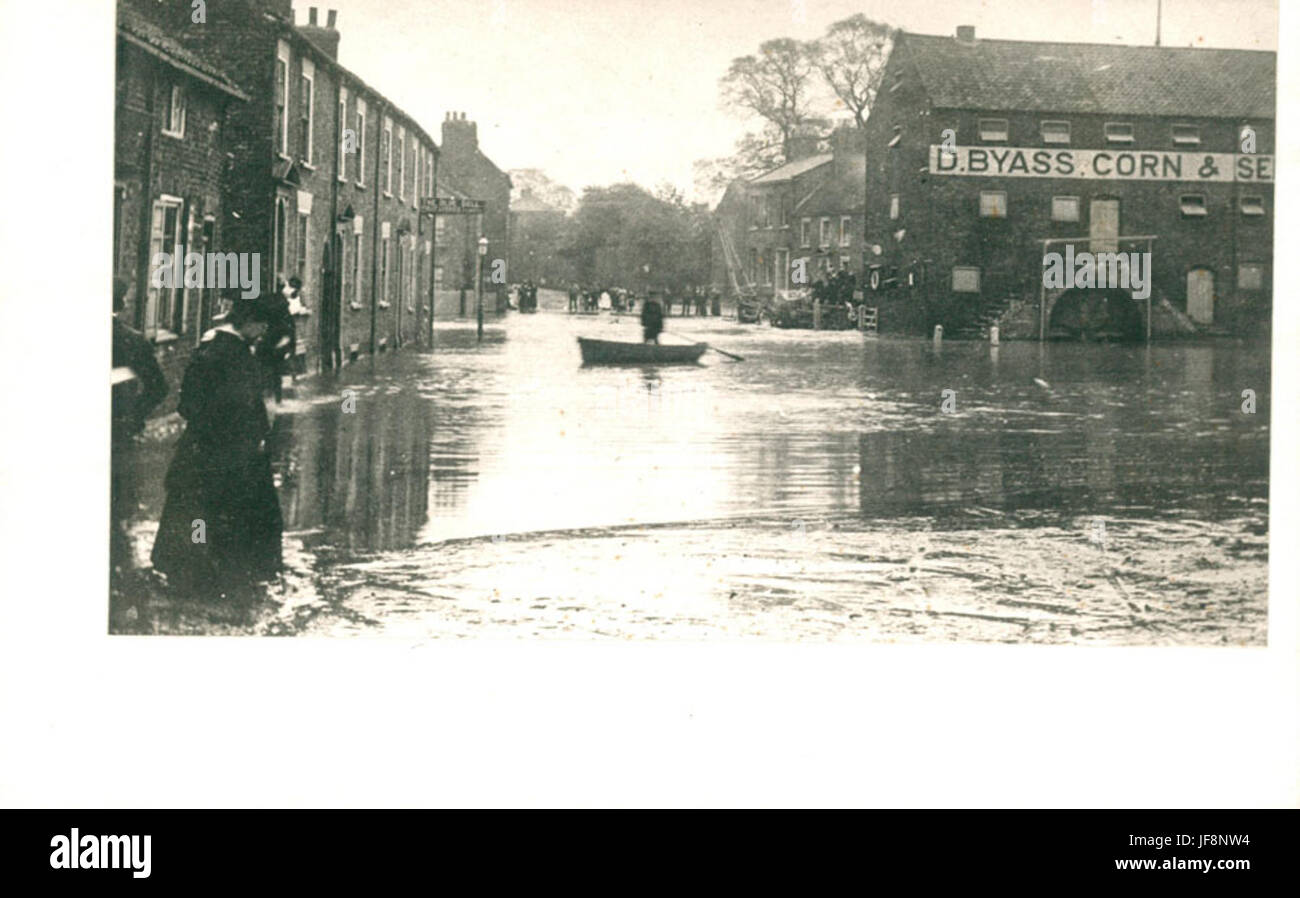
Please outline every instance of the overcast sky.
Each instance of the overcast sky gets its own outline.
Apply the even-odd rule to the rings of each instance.
[[[975,24],[978,37],[1151,44],[1155,34],[1157,0],[688,0],[326,0],[321,9],[339,9],[340,61],[416,117],[437,137],[445,110],[463,110],[476,121],[483,150],[502,168],[538,168],[575,190],[629,179],[650,187],[667,180],[690,191],[693,159],[727,155],[747,124],[719,107],[717,83],[732,58],[754,52],[762,41],[780,36],[811,40],[832,22],[858,12],[907,30],[950,35],[958,24]],[[1164,0],[1163,43],[1169,46],[1206,46],[1277,50],[1276,0]],[[308,3],[294,0],[299,23],[306,23]]]

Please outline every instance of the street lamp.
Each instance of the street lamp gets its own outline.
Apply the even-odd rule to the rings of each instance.
[[[480,236],[478,242],[478,252],[476,258],[476,285],[477,327],[477,338],[480,343],[483,335],[483,295],[482,272],[483,262],[488,251],[489,241],[485,236]]]

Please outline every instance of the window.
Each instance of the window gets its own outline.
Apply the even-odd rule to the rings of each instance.
[[[391,121],[385,117],[381,137],[381,144],[380,153],[384,166],[384,184],[383,191],[386,196],[391,196],[392,180],[392,148],[391,144],[392,130]]]
[[[277,48],[277,57],[275,75],[275,101],[277,152],[287,158],[288,154],[288,78],[290,57],[288,43],[279,40]]]
[[[841,216],[840,222],[839,243],[841,247],[849,246],[851,242],[851,216]]]
[[[143,324],[147,336],[156,337],[172,329],[172,314],[179,297],[181,285],[175,283],[173,274],[172,286],[166,287],[154,283],[163,279],[157,274],[161,260],[157,257],[161,252],[172,256],[185,251],[182,246],[181,221],[182,199],[173,197],[164,197],[153,203],[151,221],[149,270],[149,287]]]
[[[346,134],[348,121],[347,116],[347,106],[348,94],[346,88],[340,88],[338,114],[339,140],[339,148],[338,152],[339,164],[337,175],[337,180],[344,183],[347,179],[347,169]]]
[[[275,207],[273,262],[275,269],[274,275],[279,278],[285,270],[287,247],[287,201],[283,198],[278,198]]]
[[[830,217],[823,217],[820,221],[819,246],[825,247],[831,245],[832,240],[831,221]]]
[[[812,222],[811,218],[802,218],[800,228],[801,246],[806,248],[811,246],[811,226]]]
[[[979,201],[979,217],[1000,219],[1007,218],[1007,195],[1005,191],[981,191]]]
[[[1078,222],[1080,218],[1080,198],[1076,196],[1053,196],[1051,203],[1051,217],[1052,221],[1069,222]]]
[[[405,128],[399,125],[397,136],[398,170],[398,195],[399,199],[405,199],[405,175],[406,147]]]
[[[1104,126],[1104,132],[1106,140],[1110,143],[1122,143],[1126,144],[1134,142],[1134,131],[1132,123],[1107,122]]]
[[[388,301],[389,291],[390,256],[390,240],[389,236],[382,236],[381,241],[381,260],[380,293],[377,307],[386,309],[391,305]]]
[[[1240,199],[1240,211],[1243,216],[1253,217],[1265,215],[1264,198],[1261,196],[1242,196]]]
[[[889,210],[889,214],[890,220],[897,220],[901,217],[900,195],[895,193],[890,195]]]
[[[434,272],[434,276],[435,288],[441,288],[443,284],[443,273],[444,271],[443,266],[440,265],[435,267]]]
[[[421,180],[421,159],[424,152],[417,142],[413,147],[413,158],[414,166],[413,177],[414,181],[412,195],[412,203],[413,207],[418,208],[419,204],[420,186]]]
[[[353,271],[353,291],[352,304],[354,308],[363,308],[362,275],[363,270],[364,234],[357,231],[354,235]]]
[[[893,126],[891,138],[888,143],[889,148],[898,146],[901,141],[902,130],[903,130],[901,125]]]
[[[367,106],[365,100],[359,97],[356,102],[357,110],[357,125],[356,129],[357,139],[357,172],[356,183],[360,186],[364,186],[365,182],[366,162],[366,136]]]
[[[766,256],[760,256],[758,261],[762,271],[762,282],[765,286],[769,286],[773,284],[773,275],[772,268],[766,264]],[[772,251],[769,248],[769,256]]]
[[[179,84],[172,84],[167,92],[164,101],[162,133],[169,136],[180,138],[184,136],[186,106],[184,90]]]
[[[980,271],[978,267],[957,266],[952,269],[952,292],[980,292]]]
[[[1206,198],[1204,194],[1184,194],[1179,197],[1180,210],[1184,218],[1193,217],[1203,217],[1207,215]]]
[[[297,275],[305,285],[307,281],[309,236],[310,215],[300,212],[298,218],[296,265]]]
[[[443,239],[445,235],[446,225],[446,219],[443,217],[435,216],[435,238],[439,240]]]
[[[987,142],[1004,142],[1008,140],[1009,132],[1008,120],[1003,118],[980,118],[978,122],[980,139]]]
[[[1199,126],[1187,124],[1174,124],[1172,127],[1172,140],[1174,145],[1179,146],[1198,146],[1200,142]]]
[[[851,256],[847,255],[841,255],[839,260],[840,268],[843,270],[848,271],[851,265]]]
[[[1242,290],[1258,290],[1263,288],[1263,265],[1259,263],[1241,263],[1238,268],[1238,288]]]
[[[756,248],[750,248],[749,253],[749,279],[753,281],[757,280],[758,270],[758,256]]]
[[[1042,121],[1040,126],[1043,143],[1054,144],[1070,144],[1070,123],[1066,121]]]
[[[302,62],[302,73],[300,79],[300,110],[299,114],[300,130],[300,149],[302,161],[308,165],[312,165],[313,155],[313,129],[314,85],[314,63],[304,58]]]

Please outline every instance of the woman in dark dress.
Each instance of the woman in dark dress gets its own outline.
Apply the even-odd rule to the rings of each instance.
[[[265,444],[271,428],[263,399],[263,373],[252,349],[275,317],[275,309],[267,299],[240,299],[235,302],[226,323],[207,333],[184,374],[178,408],[186,424],[165,479],[166,499],[152,553],[153,566],[181,591],[207,598],[246,598],[252,596],[252,583],[271,578],[280,571],[282,518]]]

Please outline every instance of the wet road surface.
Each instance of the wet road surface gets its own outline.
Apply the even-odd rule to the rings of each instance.
[[[634,318],[544,312],[492,321],[480,348],[471,322],[440,324],[435,354],[403,349],[307,385],[279,409],[273,449],[285,523],[286,576],[251,613],[227,614],[150,589],[139,617],[114,616],[114,631],[499,638],[737,639],[1262,645],[1267,637],[1268,347],[1233,342],[1140,346],[947,343],[938,351],[927,341],[743,326],[725,319],[669,318],[668,330],[698,336],[745,357],[738,363],[709,352],[700,367],[581,368],[575,336],[639,339]],[[139,469],[142,506],[132,529],[138,559],[146,563],[162,500],[161,482],[175,434],[142,446]],[[1256,393],[1255,414],[1241,411],[1246,388]]]

